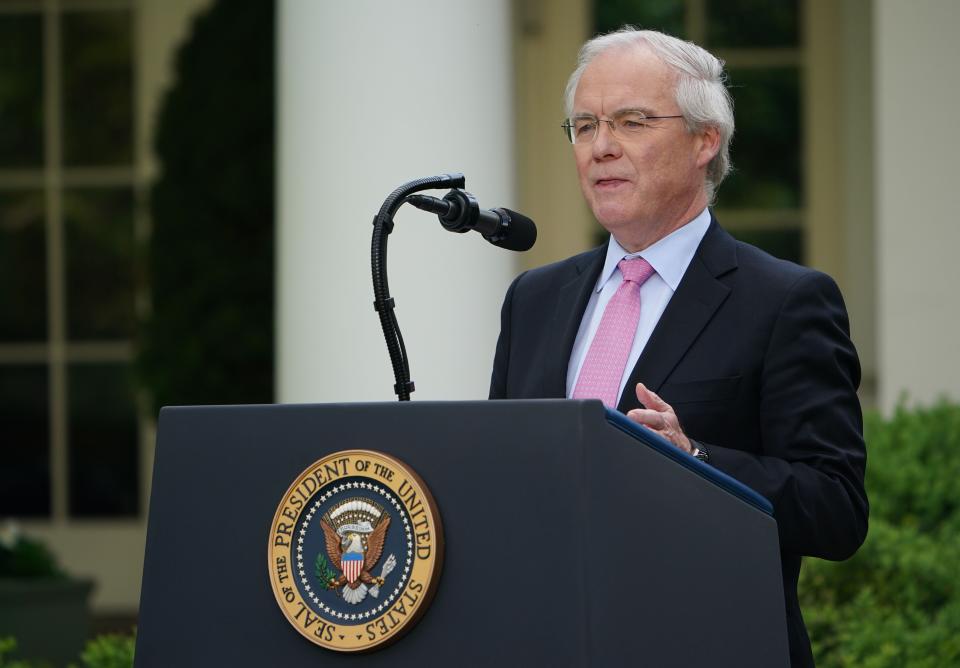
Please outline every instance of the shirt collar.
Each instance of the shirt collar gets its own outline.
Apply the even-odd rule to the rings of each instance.
[[[651,266],[672,291],[676,290],[711,222],[710,211],[706,207],[699,215],[689,222],[642,251],[635,253],[628,253],[611,234],[609,241],[604,265],[597,282],[595,290],[599,293],[617,269],[617,265],[623,258],[643,257]]]

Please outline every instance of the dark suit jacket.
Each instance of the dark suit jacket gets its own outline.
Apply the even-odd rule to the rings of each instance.
[[[834,281],[822,273],[774,258],[753,247],[734,240],[714,219],[632,372],[618,406],[622,413],[639,406],[633,387],[641,380],[674,408],[687,435],[707,448],[711,464],[755,489],[772,502],[778,524],[792,665],[814,665],[798,602],[796,589],[802,555],[838,560],[849,558],[866,538],[868,507],[864,486],[865,456],[860,406],[856,393],[860,378],[859,361],[850,338],[843,299]],[[510,287],[505,299],[490,392],[490,398],[564,398],[568,361],[581,318],[606,256],[604,246],[569,259],[521,274]],[[709,573],[709,555],[703,555],[705,572]]]

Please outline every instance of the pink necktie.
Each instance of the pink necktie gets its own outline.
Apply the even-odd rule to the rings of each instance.
[[[615,409],[618,403],[620,383],[634,339],[641,311],[640,292],[641,286],[654,272],[652,266],[641,257],[621,260],[618,265],[623,277],[623,282],[608,303],[582,366],[573,394],[573,399],[599,398],[607,406]]]

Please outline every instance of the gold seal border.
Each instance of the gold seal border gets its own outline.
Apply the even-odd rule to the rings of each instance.
[[[275,598],[288,622],[303,636],[315,644],[338,652],[359,653],[385,647],[398,639],[418,622],[433,600],[442,568],[444,549],[442,524],[435,500],[427,487],[416,472],[396,457],[372,450],[354,449],[334,452],[316,461],[301,472],[283,495],[273,518],[268,539],[268,571]],[[388,610],[372,621],[359,624],[333,624],[314,612],[297,587],[293,554],[296,538],[294,532],[314,495],[326,486],[348,477],[364,478],[392,491],[404,507],[413,526],[414,560],[410,575],[404,588]]]

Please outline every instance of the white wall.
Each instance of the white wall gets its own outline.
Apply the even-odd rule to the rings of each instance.
[[[412,0],[407,2],[282,0],[279,5],[278,176],[277,401],[285,402],[394,400],[392,369],[374,309],[370,273],[371,220],[388,194],[402,182],[438,173],[464,172],[468,188],[485,207],[515,207],[510,9],[509,0]],[[498,327],[499,304],[518,263],[514,254],[489,246],[478,234],[456,235],[445,232],[433,216],[403,207],[390,240],[388,274],[417,389],[413,400],[485,398]]]
[[[960,224],[957,220],[956,167],[960,146],[956,129],[960,97],[957,70],[960,54],[957,29],[960,24],[960,3],[953,0],[877,0],[874,9],[876,196],[878,343],[880,406],[888,411],[905,391],[911,402],[927,403],[944,394],[960,400],[960,261]]]
[[[840,10],[842,18],[842,35],[839,101],[842,109],[841,115],[830,122],[839,123],[843,158],[841,171],[843,243],[844,281],[841,285],[849,314],[851,334],[859,355],[863,373],[860,395],[864,404],[873,407],[877,399],[876,273],[874,191],[874,117],[872,63],[872,26],[869,20],[872,10],[872,0],[843,0]]]

